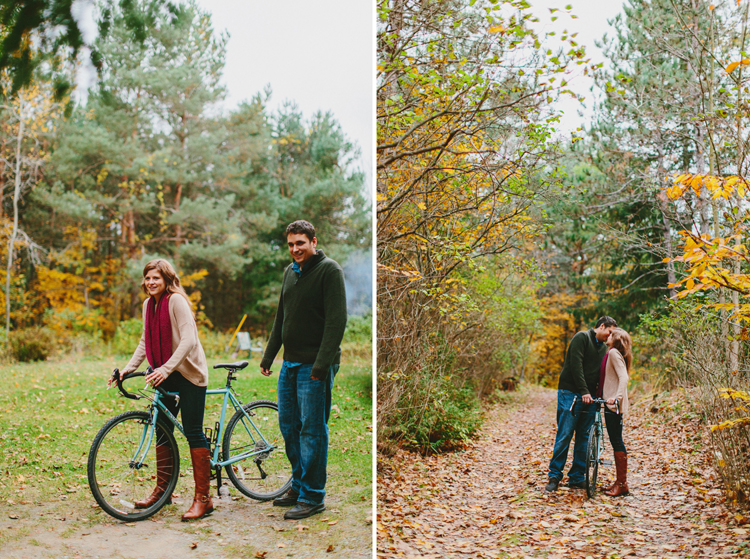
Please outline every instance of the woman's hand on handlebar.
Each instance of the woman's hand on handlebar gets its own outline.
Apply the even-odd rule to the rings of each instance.
[[[109,377],[107,383],[107,389],[111,388],[111,387],[114,381],[116,383],[115,378],[119,378],[121,380],[126,373],[127,371],[123,370],[119,372],[116,368],[111,375]],[[115,376],[117,373],[118,377]]]
[[[155,388],[167,379],[168,375],[164,372],[163,372],[161,368],[157,368],[145,376],[146,382]]]
[[[607,405],[614,405],[616,401],[616,399],[615,398],[611,398],[606,401]]]

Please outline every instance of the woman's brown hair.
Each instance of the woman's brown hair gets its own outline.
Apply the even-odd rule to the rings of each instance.
[[[175,293],[179,294],[185,298],[192,311],[192,304],[189,297],[180,282],[179,276],[171,264],[167,260],[161,259],[156,259],[148,262],[145,266],[143,272],[143,279],[141,283],[141,287],[148,296],[148,291],[145,284],[145,277],[150,270],[157,270],[165,281],[165,290],[169,293]]]
[[[613,343],[612,347],[620,352],[625,360],[628,372],[630,371],[633,357],[632,354],[632,342],[631,338],[627,332],[620,328],[614,328],[611,332]]]

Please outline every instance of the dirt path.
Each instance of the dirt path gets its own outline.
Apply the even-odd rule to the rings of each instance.
[[[301,559],[340,558],[367,559],[371,557],[370,543],[372,539],[371,506],[369,502],[351,502],[346,495],[332,495],[327,498],[327,511],[302,521],[285,521],[282,516],[287,509],[241,497],[218,499],[214,497],[215,512],[198,522],[182,523],[179,516],[190,506],[184,496],[176,499],[149,520],[125,524],[94,510],[87,495],[67,502],[59,501],[40,506],[24,502],[0,503],[0,559],[115,559],[164,559],[174,557],[187,557],[219,559],[248,558],[270,559],[292,557]]]
[[[749,555],[747,518],[729,511],[723,504],[722,494],[701,446],[704,427],[677,397],[667,401],[634,401],[624,436],[629,452],[629,496],[612,499],[599,494],[587,501],[584,490],[563,487],[552,496],[543,492],[555,434],[556,391],[534,387],[512,406],[503,405],[490,409],[481,438],[464,453],[426,457],[400,452],[392,458],[379,457],[378,488],[378,557],[469,558],[542,557],[551,558],[616,558],[628,556],[662,558],[733,557]],[[614,480],[614,466],[600,468],[600,484]],[[607,441],[606,458],[613,458]]]

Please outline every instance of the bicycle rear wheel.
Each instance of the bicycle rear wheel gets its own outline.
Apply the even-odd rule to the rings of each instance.
[[[596,486],[598,474],[598,461],[599,443],[601,434],[596,424],[590,428],[586,457],[586,466],[585,479],[586,491],[588,498],[592,498],[596,490]]]
[[[246,414],[238,410],[228,424],[223,440],[223,460],[229,460],[233,457],[247,452],[262,451],[252,456],[225,466],[228,476],[237,489],[247,496],[262,501],[273,499],[283,494],[291,487],[292,479],[291,466],[285,454],[284,441],[280,431],[278,419],[278,406],[274,401],[260,400],[243,405]]]
[[[127,521],[143,520],[155,514],[171,497],[179,476],[179,451],[173,435],[159,419],[151,439],[150,414],[145,411],[130,411],[110,419],[100,430],[94,439],[89,453],[87,469],[89,486],[96,501],[106,513],[120,520]],[[137,509],[135,502],[147,500],[157,484],[158,479],[166,488],[162,496],[149,507]],[[159,463],[157,463],[156,440],[166,441],[161,447]],[[143,454],[148,445],[148,453]]]

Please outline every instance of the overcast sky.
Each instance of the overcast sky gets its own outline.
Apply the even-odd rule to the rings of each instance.
[[[228,92],[227,106],[231,108],[250,98],[269,84],[273,91],[270,107],[274,109],[287,100],[294,101],[307,119],[317,111],[331,111],[341,125],[344,133],[358,144],[362,152],[362,167],[368,171],[368,180],[371,181],[374,145],[374,0],[289,0],[282,2],[250,0],[198,0],[198,4],[211,13],[216,32],[229,31],[224,79]]]
[[[537,29],[543,31],[556,31],[558,38],[562,30],[566,29],[571,33],[578,33],[576,41],[586,47],[587,54],[593,64],[604,62],[603,53],[593,44],[597,40],[601,40],[606,32],[609,38],[613,35],[607,21],[614,18],[622,10],[623,0],[610,1],[600,0],[529,0],[533,11],[541,19]],[[586,97],[587,107],[583,118],[577,115],[578,111],[582,109],[578,102],[565,98],[558,105],[565,113],[558,131],[567,135],[583,123],[588,124],[588,118],[591,114],[592,94],[589,90],[593,84],[593,80],[579,71],[569,81],[570,88]],[[571,13],[577,16],[576,20],[559,11],[554,14],[560,17],[554,22],[550,22],[550,8],[562,8],[568,5],[572,6]]]

